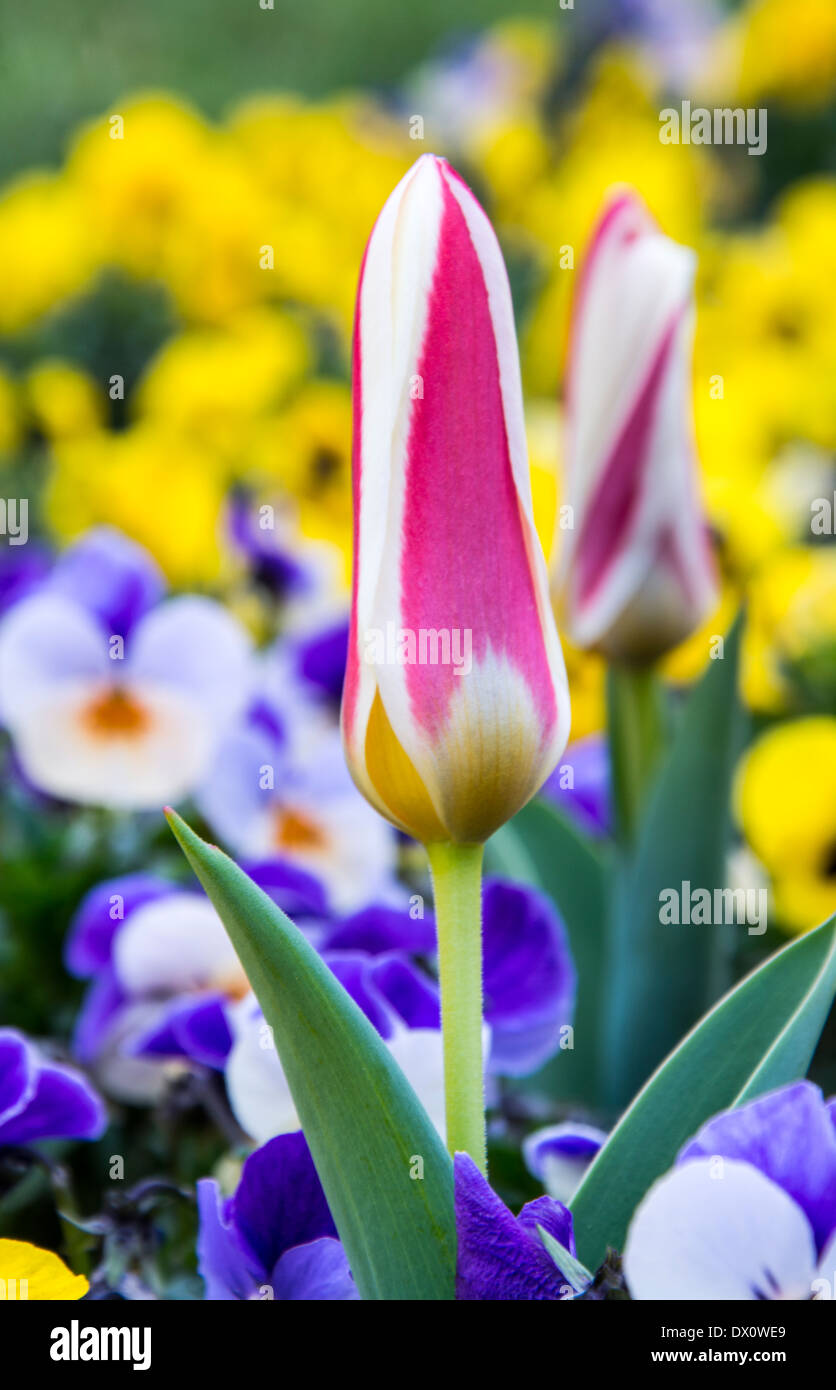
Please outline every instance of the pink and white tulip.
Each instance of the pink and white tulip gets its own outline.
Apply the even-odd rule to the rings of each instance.
[[[354,447],[355,568],[350,643],[342,716],[345,751],[355,782],[383,815],[424,842],[479,843],[526,803],[553,769],[566,743],[570,711],[564,664],[549,601],[546,568],[533,523],[518,357],[510,292],[501,252],[485,213],[455,171],[442,159],[426,154],[413,166],[385,203],[368,243],[358,291],[354,349]]]
[[[572,321],[567,389],[567,500],[572,508],[573,528],[560,532],[557,584],[571,639],[580,647],[597,649],[612,659],[633,662],[651,661],[686,637],[704,618],[716,596],[714,568],[698,491],[692,420],[690,363],[693,326],[694,253],[663,235],[637,196],[626,191],[611,203],[598,223],[581,273]]]

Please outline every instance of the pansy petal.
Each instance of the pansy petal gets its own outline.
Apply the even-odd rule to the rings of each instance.
[[[23,1036],[17,1030],[5,1028],[0,1030],[0,1135],[4,1124],[22,1111],[34,1093],[37,1071],[37,1063],[35,1051]]]
[[[16,1297],[29,1300],[54,1301],[73,1301],[83,1298],[90,1286],[84,1275],[75,1275],[54,1252],[37,1247],[27,1242],[9,1239],[0,1239],[0,1278],[9,1298]],[[16,1283],[17,1295],[11,1293],[12,1280]]]
[[[100,527],[89,532],[60,556],[49,580],[49,590],[73,601],[96,618],[107,635],[127,636],[137,621],[159,601],[165,591],[166,585],[161,571],[148,553],[134,541],[110,527]]]
[[[58,692],[87,690],[110,678],[112,664],[109,660],[106,639],[93,617],[65,598],[41,592],[15,606],[0,622],[0,718],[15,730],[21,718],[27,721]]]
[[[273,1289],[273,1297],[278,1300],[329,1301],[359,1300],[359,1293],[352,1277],[345,1252],[338,1240],[325,1237],[290,1249],[278,1261],[270,1281]]]
[[[184,992],[201,988],[210,988],[239,995],[247,991],[246,978],[225,929],[208,899],[196,893],[174,892],[137,908],[124,923],[114,942],[113,959],[117,976],[125,991],[135,997]]]
[[[0,1128],[0,1144],[24,1144],[46,1139],[64,1138],[95,1139],[103,1133],[106,1123],[104,1107],[97,1093],[81,1074],[59,1065],[43,1062],[38,1067],[34,1091],[25,1108],[6,1120]]]
[[[798,1081],[712,1118],[681,1151],[678,1161],[684,1162],[696,1157],[720,1155],[749,1162],[785,1190],[804,1211],[812,1227],[819,1247],[836,1227],[836,1134],[820,1089],[808,1081]]]
[[[493,1190],[468,1155],[460,1153],[455,1156],[455,1201],[458,1244],[456,1286],[457,1300],[520,1301],[538,1301],[559,1300],[565,1295],[566,1281],[554,1264],[538,1236],[517,1220]]]
[[[247,1157],[234,1198],[234,1220],[243,1240],[266,1270],[272,1269],[283,1253],[289,1249],[321,1237],[336,1237],[337,1232],[306,1141],[301,1132],[278,1136]]]
[[[484,981],[485,1017],[492,1029],[491,1071],[517,1076],[530,1073],[551,1056],[558,1046],[562,1030],[573,1018],[576,976],[565,930],[551,902],[535,890],[491,879],[485,884],[483,896]]]
[[[752,1165],[734,1160],[694,1158],[674,1168],[652,1187],[633,1216],[624,1252],[624,1272],[634,1300],[701,1300],[718,1301],[808,1297],[817,1259],[812,1230],[801,1208],[783,1190]]]
[[[251,685],[251,648],[249,640],[241,625],[219,604],[203,597],[185,596],[162,603],[142,620],[135,630],[128,654],[130,677],[142,687],[174,689],[190,699],[210,720],[217,733],[227,726],[244,707]]]
[[[208,1301],[231,1300],[247,1300],[255,1294],[260,1279],[264,1278],[265,1272],[259,1269],[257,1260],[243,1245],[239,1239],[230,1208],[232,1202],[223,1200],[217,1182],[213,1179],[201,1179],[197,1184],[197,1202],[199,1221],[197,1244],[198,1270],[205,1283],[205,1296]]]
[[[95,974],[111,961],[113,937],[133,911],[144,904],[170,894],[173,890],[171,882],[149,874],[137,873],[103,881],[86,894],[73,918],[65,946],[65,964],[72,974],[83,978]]]
[[[523,1141],[523,1158],[530,1173],[542,1182],[551,1197],[568,1203],[576,1190],[587,1168],[608,1136],[604,1131],[592,1126],[575,1122],[566,1122],[537,1130]]]

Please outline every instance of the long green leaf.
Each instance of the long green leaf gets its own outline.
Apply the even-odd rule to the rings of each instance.
[[[640,1092],[593,1162],[571,1204],[579,1256],[592,1270],[598,1266],[608,1245],[621,1249],[632,1212],[652,1183],[670,1167],[678,1151],[709,1117],[805,1074],[836,993],[836,918],[781,949],[731,991],[682,1042]]]
[[[608,883],[609,875],[605,856],[569,819],[544,800],[534,800],[492,838],[487,847],[487,863],[490,871],[521,881],[546,893],[554,902],[567,929],[578,976],[578,988],[574,1019],[574,1048],[559,1052],[533,1079],[532,1086],[557,1098],[594,1104],[598,1096],[600,1071],[602,989],[605,967]]]
[[[205,843],[172,811],[168,821],[186,857],[220,915],[274,1035],[274,1039],[312,1155],[362,1298],[366,1299],[435,1300],[454,1297],[455,1237],[452,1163],[432,1123],[381,1038],[306,939],[272,901],[220,850]]]
[[[641,824],[635,852],[623,861],[616,875],[607,977],[609,997],[602,1016],[606,1021],[607,1101],[620,1109],[726,986],[721,955],[728,943],[719,926],[672,925],[660,922],[660,891],[670,889],[680,892],[683,884],[711,891],[724,885],[728,838],[731,777],[740,742],[740,713],[736,694],[740,629],[739,620],[725,640],[725,657],[712,661],[681,714],[670,751],[655,782]]]

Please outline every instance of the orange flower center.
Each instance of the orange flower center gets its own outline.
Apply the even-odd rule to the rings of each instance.
[[[83,711],[82,722],[88,731],[97,737],[106,738],[115,736],[136,737],[145,732],[150,722],[149,714],[145,707],[128,692],[117,687],[106,691],[92,700]]]
[[[320,827],[304,813],[298,811],[283,809],[277,815],[274,836],[275,848],[291,850],[320,849],[326,845],[326,839]]]

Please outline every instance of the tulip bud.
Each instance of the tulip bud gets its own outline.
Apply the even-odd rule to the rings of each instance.
[[[580,277],[572,320],[567,388],[567,439],[568,501],[572,508],[572,529],[563,531],[557,585],[571,640],[579,647],[596,649],[615,661],[650,662],[685,638],[703,619],[716,596],[714,568],[698,492],[691,406],[690,358],[693,327],[694,254],[663,235],[637,197],[627,191],[612,202],[597,225]]]
[[[565,745],[570,718],[564,663],[549,601],[546,567],[533,524],[518,357],[509,287],[499,246],[485,213],[447,162],[427,154],[419,159],[387,200],[367,245],[358,292],[353,365],[355,557],[351,629],[341,718],[347,759],[357,785],[382,814],[423,842],[480,843],[526,803],[553,769]]]

